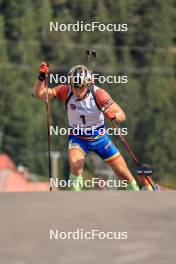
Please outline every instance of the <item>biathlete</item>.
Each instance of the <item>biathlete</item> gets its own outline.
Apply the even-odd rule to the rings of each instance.
[[[133,176],[129,170],[124,159],[117,148],[110,139],[105,130],[104,117],[115,120],[119,123],[123,122],[126,118],[124,113],[120,106],[116,103],[106,91],[94,85],[92,81],[91,72],[83,65],[77,65],[71,69],[68,75],[68,85],[59,85],[51,89],[48,87],[48,94],[49,98],[56,98],[64,102],[65,102],[68,116],[68,120],[71,133],[69,136],[68,152],[68,156],[70,167],[70,173],[69,180],[73,183],[71,186],[71,190],[80,191],[83,185],[83,179],[82,174],[86,156],[89,151],[93,151],[105,161],[109,165],[120,180],[127,180],[127,190],[139,191],[139,188]],[[38,79],[35,84],[33,90],[34,96],[38,99],[45,99],[46,97],[45,79],[49,72],[49,68],[47,64],[43,62],[40,66]],[[102,129],[104,129],[105,133],[102,133]]]

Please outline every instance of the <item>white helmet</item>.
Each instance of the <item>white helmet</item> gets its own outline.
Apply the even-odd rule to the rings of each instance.
[[[81,88],[86,85],[92,82],[91,72],[88,69],[88,68],[83,65],[76,65],[69,71],[68,76],[68,83],[70,84],[72,88]]]

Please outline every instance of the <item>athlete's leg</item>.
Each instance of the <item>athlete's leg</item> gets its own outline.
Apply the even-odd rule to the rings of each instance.
[[[114,145],[107,134],[100,139],[96,142],[94,143],[93,148],[94,151],[108,164],[109,164],[115,173],[120,179],[127,180],[128,186],[127,184],[127,189],[130,190],[134,190],[138,191],[139,189],[135,180],[133,176],[130,172],[126,164],[125,160],[124,160],[116,146]]]
[[[68,156],[70,168],[70,173],[74,175],[82,175],[83,167],[84,167],[85,155],[82,151],[77,148],[73,148],[68,150]]]
[[[70,171],[69,182],[71,186],[71,190],[79,191],[82,189],[83,185],[83,180],[82,173],[84,165],[86,155],[88,151],[86,144],[75,136],[70,136],[69,139],[68,160],[69,158]]]
[[[123,155],[119,155],[117,158],[110,160],[107,162],[111,168],[112,168],[115,173],[119,178],[121,180],[127,180],[128,185],[127,188],[129,190],[139,190],[139,189],[135,180],[133,176],[129,170],[123,157],[121,156]]]
[[[73,149],[69,149],[68,154],[69,163],[70,167],[70,174],[69,178],[71,189],[72,190],[77,191],[81,191],[81,190],[83,186],[83,182],[82,173],[84,165],[85,158],[85,154],[80,150],[77,148],[71,148]]]

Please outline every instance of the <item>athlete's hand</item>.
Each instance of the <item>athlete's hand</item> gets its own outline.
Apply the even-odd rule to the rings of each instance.
[[[49,71],[49,67],[48,63],[44,62],[42,62],[39,67],[39,75],[38,79],[41,81],[45,80],[46,76],[47,76]]]
[[[113,111],[109,108],[107,108],[104,112],[105,116],[109,119],[112,120],[116,119],[116,114],[113,112],[115,111]]]

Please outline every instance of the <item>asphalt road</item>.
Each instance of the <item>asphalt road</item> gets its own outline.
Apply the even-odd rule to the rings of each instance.
[[[76,193],[63,191],[64,192],[42,193],[0,193],[0,263],[5,264],[85,264],[95,263],[108,264],[114,263],[123,264],[172,264],[176,263],[176,192],[136,192],[98,191]],[[110,240],[106,239],[102,240],[97,239],[93,240],[76,240],[50,239],[50,230],[61,232],[75,231],[78,229],[82,230],[85,232],[95,229],[106,233],[111,231],[118,232],[127,232],[129,238],[122,240]]]

